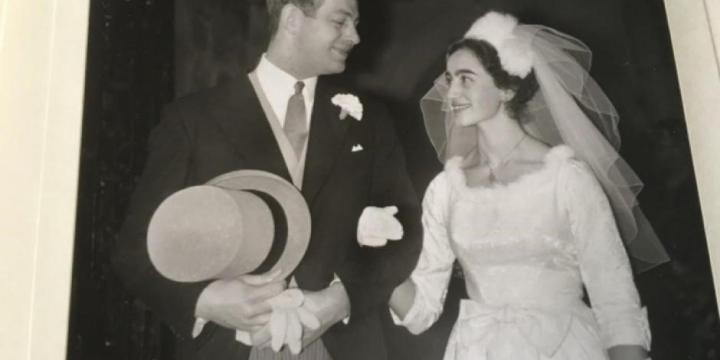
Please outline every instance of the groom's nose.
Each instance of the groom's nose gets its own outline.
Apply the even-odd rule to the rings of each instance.
[[[356,28],[356,24],[352,23],[350,25],[346,27],[347,29],[345,34],[345,38],[353,44],[353,46],[354,46],[360,43],[360,38]]]

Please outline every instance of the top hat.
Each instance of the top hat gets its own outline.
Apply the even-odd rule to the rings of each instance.
[[[274,174],[257,170],[238,170],[218,176],[204,185],[190,187],[176,192],[162,202],[153,215],[148,228],[147,243],[150,259],[157,270],[165,277],[178,282],[193,282],[216,279],[228,279],[247,274],[261,274],[279,271],[273,280],[287,277],[299,264],[309,244],[311,226],[309,209],[304,199],[295,186]]]

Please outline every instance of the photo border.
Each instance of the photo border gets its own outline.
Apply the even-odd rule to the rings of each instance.
[[[4,0],[0,5],[0,136],[0,164],[10,170],[0,190],[0,218],[4,219],[0,231],[0,278],[3,284],[0,322],[0,357],[11,359],[64,359],[66,355],[69,302],[71,276],[87,39],[89,0]],[[687,125],[716,292],[720,287],[720,168],[717,163],[720,152],[720,127],[717,123],[720,105],[720,3],[709,0],[664,0],[667,14]]]
[[[706,238],[713,276],[717,305],[720,310],[720,240],[720,168],[717,164],[720,152],[720,127],[717,114],[720,114],[720,3],[712,0],[679,1],[675,0],[664,0],[665,4],[687,128],[697,185]]]
[[[77,192],[87,39],[89,0],[2,0],[0,4],[0,132],[0,162],[4,169],[0,191],[0,277],[2,285],[0,315],[0,359],[62,360],[66,357],[67,334]]]

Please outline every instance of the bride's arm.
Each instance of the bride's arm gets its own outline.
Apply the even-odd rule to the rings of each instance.
[[[449,189],[445,174],[441,173],[429,186],[424,197],[422,209],[423,241],[422,250],[417,264],[410,277],[394,289],[389,301],[389,306],[396,324],[404,326],[413,334],[418,334],[429,328],[438,318],[442,312],[455,255],[450,247],[447,228],[447,213]]]
[[[569,216],[571,228],[577,244],[577,254],[582,278],[590,300],[591,306],[600,327],[600,335],[612,359],[647,359],[646,350],[650,350],[650,334],[646,310],[642,307],[637,289],[634,283],[631,267],[609,203],[600,185],[589,168],[584,163],[574,162],[564,168],[564,183],[561,187],[566,210]]]

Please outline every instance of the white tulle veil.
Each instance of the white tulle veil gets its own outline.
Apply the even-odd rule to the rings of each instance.
[[[501,64],[508,73],[523,78],[533,70],[539,86],[537,93],[529,103],[521,121],[526,131],[549,145],[566,144],[574,150],[577,157],[589,165],[606,193],[612,206],[621,235],[637,270],[643,271],[669,260],[667,253],[639,207],[636,197],[644,184],[618,153],[620,142],[617,111],[598,84],[589,75],[592,53],[580,40],[546,26],[518,24],[512,16],[491,12],[476,21],[464,37],[487,41],[497,50]],[[426,129],[441,161],[460,155],[471,163],[478,149],[476,132],[455,125],[449,118],[450,114],[446,96],[448,88],[443,74],[420,102]]]

